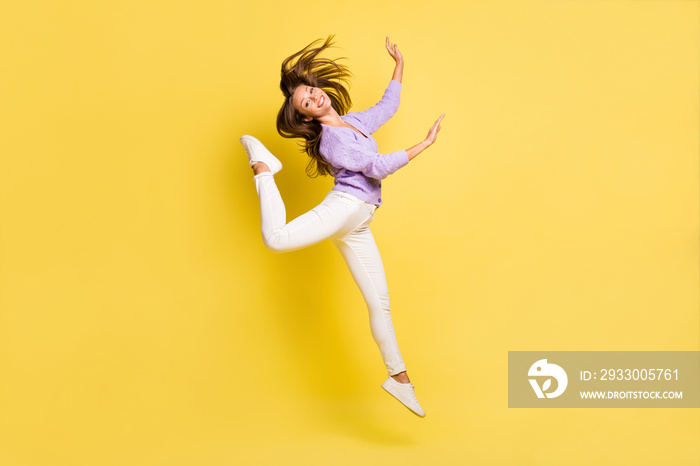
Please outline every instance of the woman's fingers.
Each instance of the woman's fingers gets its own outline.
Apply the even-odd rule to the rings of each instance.
[[[444,117],[445,116],[444,112],[434,123],[430,129],[428,135],[428,139],[431,144],[436,140],[437,134],[441,129],[440,123]]]
[[[398,60],[401,56],[401,53],[398,48],[397,44],[392,44],[390,41],[388,36],[387,35],[385,45],[388,51],[392,57]]]
[[[434,127],[439,127],[440,123],[444,117],[446,115],[443,113],[433,125],[431,129],[436,128]]]

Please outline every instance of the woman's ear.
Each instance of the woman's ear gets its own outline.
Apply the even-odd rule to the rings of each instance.
[[[307,122],[308,122],[312,121],[312,118],[306,117],[302,118],[302,121]]]

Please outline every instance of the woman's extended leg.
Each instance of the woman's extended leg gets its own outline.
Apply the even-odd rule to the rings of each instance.
[[[379,347],[381,355],[390,376],[397,376],[402,373],[402,377],[393,377],[403,383],[410,382],[405,374],[406,368],[400,352],[394,330],[390,307],[389,293],[382,261],[372,233],[369,228],[371,218],[366,222],[342,238],[332,240],[343,256],[357,285],[362,293],[369,311],[370,328],[374,340]]]
[[[367,221],[343,237],[335,238],[333,240],[348,264],[352,275],[361,291],[368,307],[372,335],[379,348],[387,370],[390,376],[383,382],[382,387],[414,413],[421,417],[425,417],[425,412],[416,398],[414,386],[408,379],[405,365],[398,347],[391,316],[388,289],[382,261],[373,236],[369,228],[369,224],[373,218],[373,214]],[[374,207],[366,207],[374,212]]]

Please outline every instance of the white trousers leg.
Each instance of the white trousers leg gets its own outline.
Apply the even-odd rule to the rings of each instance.
[[[390,308],[389,294],[383,264],[372,233],[369,228],[369,224],[374,216],[344,237],[332,240],[343,256],[357,285],[362,293],[369,311],[370,327],[373,338],[379,349],[389,375],[395,375],[406,370],[398,345],[394,330]]]
[[[389,375],[395,375],[406,370],[398,345],[391,316],[388,289],[383,264],[373,236],[369,228],[377,207],[349,194],[331,191],[317,207],[287,223],[285,206],[272,176],[269,171],[253,176],[260,201],[261,215],[261,229],[264,243],[269,250],[278,253],[300,249],[330,238],[343,256],[355,281],[361,292],[368,307],[371,333],[379,349]]]

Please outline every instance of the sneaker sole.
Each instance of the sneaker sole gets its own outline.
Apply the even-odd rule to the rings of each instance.
[[[400,402],[402,406],[403,406],[407,409],[412,413],[417,416],[421,418],[425,418],[425,414],[421,416],[421,415],[417,413],[407,406],[398,398],[382,385],[382,388],[390,395]]]
[[[272,155],[275,160],[259,160],[259,162],[265,163],[268,167],[273,175],[279,172],[283,167],[282,163]],[[250,145],[258,144],[262,146],[269,151],[265,145],[260,141],[256,138],[252,136],[248,135],[244,135],[239,138],[239,142],[245,147],[244,141],[247,141]],[[249,164],[252,168],[252,165],[249,160]]]

